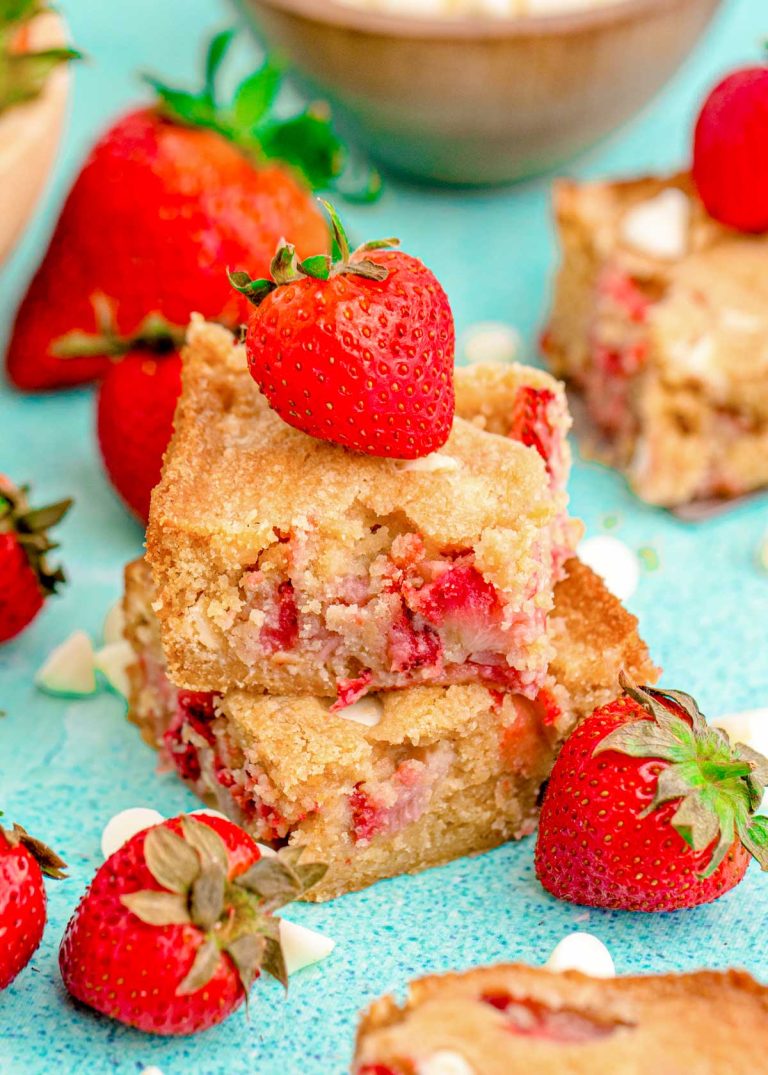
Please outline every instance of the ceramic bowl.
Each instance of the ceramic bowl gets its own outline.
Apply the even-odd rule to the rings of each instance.
[[[290,61],[304,90],[329,100],[343,129],[384,166],[423,180],[457,184],[483,185],[510,181],[547,169],[601,138],[637,112],[673,74],[707,25],[721,0],[622,0],[561,15],[522,17],[427,18],[385,15],[332,0],[236,0],[263,39]]]
[[[13,107],[0,114],[0,264],[7,257],[31,216],[51,170],[59,143],[66,110],[69,82],[68,65],[61,65],[51,74],[41,95],[36,99]],[[66,30],[60,18],[52,14],[45,14],[36,19],[29,29],[30,48],[41,49],[65,44]]]

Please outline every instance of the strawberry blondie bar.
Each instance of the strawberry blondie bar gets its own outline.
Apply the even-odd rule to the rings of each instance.
[[[565,485],[570,461],[565,437],[570,423],[563,390],[549,375],[523,368],[463,374],[458,378],[459,416],[442,452],[409,462],[358,455],[308,436],[287,425],[271,410],[248,373],[244,352],[225,329],[196,320],[191,324],[185,355],[182,393],[161,482],[153,494],[146,548],[157,588],[157,610],[172,681],[187,690],[224,691],[234,687],[335,698],[338,707],[353,703],[370,691],[480,683],[535,699],[545,682],[553,648],[547,625],[554,587],[579,535],[579,525],[567,517]],[[486,379],[499,389],[492,404],[476,406]]]
[[[532,1075],[599,1075],[748,1075],[763,1068],[768,1039],[768,990],[742,971],[702,972],[674,975],[595,979],[574,971],[562,973],[521,965],[503,965],[414,981],[402,1006],[389,996],[376,1001],[361,1018],[353,1069],[354,1075]]]
[[[595,437],[591,446],[609,462],[625,471],[636,494],[651,503],[673,507],[697,500],[735,496],[768,484],[768,235],[747,235],[725,229],[708,216],[687,174],[671,178],[588,184],[563,181],[556,186],[555,207],[563,254],[550,321],[541,339],[552,370],[581,392]]]
[[[129,565],[126,572],[126,633],[137,657],[129,671],[131,683],[130,717],[197,794],[245,827],[257,840],[274,845],[306,846],[311,855],[329,864],[328,873],[309,898],[324,900],[403,872],[415,872],[529,833],[535,824],[540,787],[549,773],[558,744],[578,719],[616,695],[619,670],[624,667],[641,682],[654,681],[657,674],[636,631],[637,623],[587,567],[572,559],[556,590],[552,632],[555,653],[545,685],[534,700],[479,683],[436,687],[415,686],[404,690],[371,695],[340,712],[332,712],[331,699],[306,696],[272,696],[239,690],[218,694],[176,690],[168,676],[153,606],[152,576],[145,562]]]

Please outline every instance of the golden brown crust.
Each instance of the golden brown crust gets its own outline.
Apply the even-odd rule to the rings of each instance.
[[[768,990],[744,972],[733,970],[723,972],[703,971],[692,974],[593,979],[574,971],[562,973],[521,965],[504,965],[421,979],[411,984],[405,1004],[399,1006],[391,996],[378,1000],[363,1014],[358,1033],[354,1070],[366,1064],[390,1065],[397,1075],[412,1075],[418,1066],[443,1049],[460,1057],[475,1075],[596,1075],[646,1075],[650,1072],[680,1075],[749,1075],[761,1069],[768,1040]],[[551,1012],[572,1014],[601,1030],[601,1036],[581,1041],[552,1041],[540,1036],[515,1034],[504,1013],[481,999],[483,995],[507,996],[518,1002],[532,1001]]]

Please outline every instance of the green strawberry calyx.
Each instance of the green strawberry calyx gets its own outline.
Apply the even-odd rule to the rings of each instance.
[[[254,305],[258,307],[266,297],[278,288],[309,278],[324,281],[338,275],[355,275],[379,282],[386,281],[390,271],[383,265],[368,258],[365,254],[378,250],[389,250],[399,246],[399,239],[392,238],[367,242],[352,251],[347,234],[335,209],[329,202],[320,199],[320,203],[326,211],[330,219],[333,239],[333,251],[331,255],[317,255],[299,262],[294,244],[286,242],[280,244],[270,266],[270,278],[251,279],[248,273],[242,271],[228,272],[230,283]]]
[[[55,357],[63,359],[98,357],[120,358],[136,350],[145,351],[158,355],[168,354],[178,350],[185,343],[186,329],[171,324],[160,313],[149,313],[130,335],[121,335],[117,327],[113,302],[104,293],[95,293],[92,298],[97,331],[93,333],[74,330],[56,339],[52,344],[50,350]]]
[[[768,759],[745,744],[732,744],[725,731],[708,723],[692,697],[684,692],[637,686],[622,672],[620,682],[624,692],[654,719],[626,723],[608,734],[595,749],[595,754],[613,750],[636,758],[660,759],[668,763],[659,773],[654,798],[639,817],[646,817],[664,803],[680,800],[670,823],[687,844],[698,854],[712,846],[710,861],[700,875],[702,879],[712,876],[737,839],[755,859],[764,871],[768,870],[768,818],[757,814],[768,782]]]
[[[65,47],[55,47],[34,51],[26,51],[18,45],[20,31],[34,19],[53,10],[42,0],[4,0],[0,7],[0,113],[9,108],[37,98],[43,90],[50,74],[60,64],[81,58],[81,54],[76,50]]]
[[[293,167],[313,190],[332,190],[351,201],[366,203],[375,201],[381,193],[381,178],[371,167],[359,178],[346,147],[335,133],[327,105],[315,104],[288,118],[276,118],[273,109],[281,88],[283,73],[281,66],[269,56],[263,65],[239,84],[230,100],[225,102],[220,99],[217,86],[221,66],[237,33],[230,28],[213,36],[207,50],[203,88],[196,92],[176,89],[151,76],[144,76],[158,96],[163,114],[175,123],[212,130],[228,139],[257,162],[279,161]]]
[[[7,829],[0,825],[0,833],[11,847],[23,846],[35,859],[44,875],[53,879],[64,879],[68,875],[64,872],[66,865],[63,859],[44,843],[32,836],[20,825],[15,823],[11,829]]]
[[[0,474],[0,534],[12,533],[23,550],[45,596],[51,596],[67,579],[61,566],[50,567],[47,554],[60,546],[50,540],[47,532],[61,521],[72,505],[72,499],[67,498],[41,508],[30,508],[28,501],[29,486],[18,487]]]
[[[231,958],[246,994],[261,969],[287,986],[287,971],[279,933],[279,921],[273,911],[302,896],[323,877],[328,867],[319,863],[301,864],[302,848],[284,848],[274,857],[261,858],[242,873],[229,880],[228,849],[214,829],[188,815],[181,818],[181,836],[163,824],[149,830],[144,840],[145,865],[163,890],[142,890],[121,896],[122,904],[144,923],[153,926],[194,924],[204,936],[191,966],[176,992],[186,996],[204,987],[219,967],[223,952]]]

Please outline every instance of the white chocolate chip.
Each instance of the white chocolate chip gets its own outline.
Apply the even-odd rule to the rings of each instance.
[[[379,724],[383,716],[383,706],[380,700],[375,696],[367,696],[353,703],[338,711],[334,715],[367,727],[374,727]]]
[[[105,618],[103,626],[103,638],[105,645],[116,643],[123,640],[125,623],[125,615],[122,600],[118,600],[110,609]]]
[[[154,809],[143,807],[136,807],[126,809],[113,816],[104,828],[101,839],[101,850],[106,860],[135,835],[143,830],[161,823],[164,819],[163,815]]]
[[[492,363],[512,363],[518,356],[522,347],[521,335],[514,326],[500,322],[481,322],[468,329],[464,334],[460,343],[460,352],[470,365]]]
[[[558,972],[575,970],[596,978],[615,978],[615,967],[611,956],[605,945],[594,935],[584,932],[575,932],[563,938],[554,949],[545,965],[550,970]]]
[[[289,975],[326,958],[333,951],[336,941],[318,932],[281,917],[280,922],[280,940],[283,950],[287,970]]]
[[[577,552],[579,558],[602,578],[609,590],[620,600],[627,600],[636,592],[640,579],[640,565],[637,555],[621,540],[609,535],[598,535],[584,540],[578,545]]]
[[[757,554],[757,562],[759,567],[768,573],[768,534],[763,539],[758,547]]]
[[[724,328],[734,332],[749,333],[764,331],[765,321],[755,314],[735,307],[722,307],[719,312],[720,321]]]
[[[475,1075],[475,1071],[461,1055],[450,1050],[439,1050],[417,1064],[417,1075]]]
[[[726,731],[732,743],[741,743],[764,755],[768,755],[768,708],[761,708],[723,715],[710,721],[713,725]]]
[[[40,689],[51,694],[76,697],[94,694],[96,687],[94,653],[91,641],[86,633],[79,630],[74,632],[62,643],[52,651],[35,677],[35,683]]]
[[[690,201],[686,194],[677,188],[670,188],[651,199],[636,205],[625,214],[621,223],[621,234],[624,241],[642,253],[655,257],[671,260],[681,259],[688,251],[688,236],[691,210]]]
[[[140,1075],[164,1075],[161,1069],[156,1066],[152,1065],[141,1070]]]
[[[406,461],[400,464],[399,469],[403,471],[412,472],[434,473],[439,472],[456,471],[461,468],[461,462],[454,458],[438,451],[424,457]]]
[[[124,639],[106,645],[96,652],[94,659],[96,669],[102,673],[111,687],[124,697],[128,697],[130,690],[130,682],[127,669],[136,662],[136,656],[132,647],[129,642]]]

